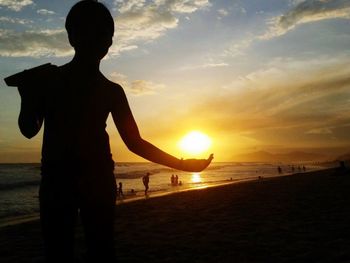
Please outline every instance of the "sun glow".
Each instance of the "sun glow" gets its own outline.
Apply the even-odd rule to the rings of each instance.
[[[191,182],[194,183],[201,183],[202,179],[200,175],[200,173],[192,173]]]
[[[192,131],[186,135],[181,139],[179,143],[179,147],[185,152],[191,154],[198,154],[202,153],[206,151],[210,148],[211,144],[211,139],[206,135],[198,131]]]

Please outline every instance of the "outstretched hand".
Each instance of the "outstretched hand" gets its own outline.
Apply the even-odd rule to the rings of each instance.
[[[210,164],[214,157],[212,153],[208,158],[209,159],[189,159],[181,160],[181,170],[191,172],[199,172],[203,170]]]

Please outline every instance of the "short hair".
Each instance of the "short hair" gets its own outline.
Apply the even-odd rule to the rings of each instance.
[[[76,29],[83,28],[89,22],[93,21],[97,21],[101,23],[106,26],[111,33],[112,37],[114,33],[114,23],[113,18],[110,12],[107,7],[103,4],[94,0],[82,0],[74,5],[70,10],[67,16],[65,23],[65,27],[69,36],[71,33],[73,28],[78,28]]]

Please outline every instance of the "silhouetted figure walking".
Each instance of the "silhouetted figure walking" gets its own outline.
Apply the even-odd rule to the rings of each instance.
[[[150,173],[148,173],[144,176],[143,176],[142,180],[145,187],[145,195],[147,195],[149,188],[149,177]]]
[[[109,11],[103,4],[90,0],[83,0],[74,5],[67,16],[65,25],[70,43],[76,52],[71,62],[60,67],[50,66],[38,69],[35,76],[28,80],[29,74],[18,74],[9,85],[18,86],[21,97],[21,109],[18,122],[22,134],[28,138],[35,136],[44,124],[40,193],[40,216],[45,247],[46,262],[74,262],[74,231],[76,219],[79,211],[84,230],[87,248],[87,259],[91,262],[114,262],[114,232],[113,227],[116,196],[116,185],[113,172],[114,164],[111,153],[108,134],[105,130],[107,117],[111,114],[122,139],[129,149],[136,154],[148,160],[180,170],[195,172],[205,169],[214,157],[210,155],[208,159],[193,159],[181,160],[164,152],[141,137],[124,92],[121,86],[108,80],[99,70],[100,61],[107,53],[111,45],[114,32],[114,21]]]
[[[118,196],[120,197],[124,197],[123,192],[123,187],[122,182],[119,182],[118,186],[119,184],[118,191]]]

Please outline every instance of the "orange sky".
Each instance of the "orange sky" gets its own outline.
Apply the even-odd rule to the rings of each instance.
[[[207,157],[212,151],[215,155],[215,161],[234,161],[234,155],[259,150],[281,152],[297,149],[327,153],[341,154],[348,151],[350,142],[350,2],[309,0],[303,1],[214,1],[206,0],[146,1],[105,1],[116,21],[116,35],[109,54],[102,62],[101,70],[106,76],[124,87],[142,136],[154,144],[178,157],[187,157],[178,147],[178,141],[191,130],[198,130],[210,136],[213,143],[209,150],[200,155],[188,157]],[[69,61],[73,55],[64,28],[64,18],[74,1],[38,1],[13,4],[0,3],[0,79],[19,71],[48,62],[61,65]],[[39,162],[42,133],[31,140],[25,139],[18,130],[17,123],[20,101],[16,89],[7,87],[1,79],[0,86],[0,162]],[[125,148],[111,120],[108,120],[108,127],[114,159],[118,161],[143,161]]]

